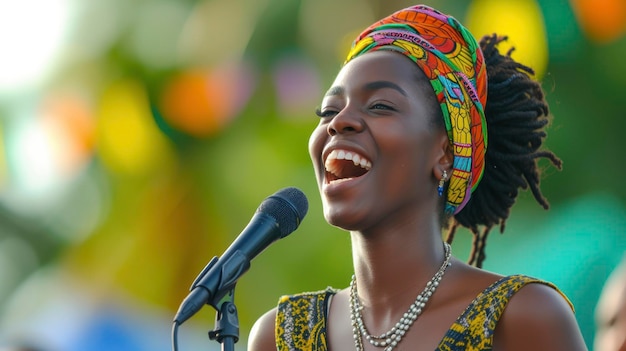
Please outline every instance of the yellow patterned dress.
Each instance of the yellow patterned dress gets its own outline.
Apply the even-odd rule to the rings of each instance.
[[[548,285],[561,293],[565,299],[569,301],[557,287],[550,283],[523,275],[515,275],[502,278],[487,288],[475,298],[447,332],[435,351],[491,350],[495,327],[511,297],[524,286],[530,283],[538,283]],[[328,287],[326,290],[315,292],[284,296],[279,300],[276,324],[277,351],[327,351],[326,332],[326,321],[329,299],[338,291]]]

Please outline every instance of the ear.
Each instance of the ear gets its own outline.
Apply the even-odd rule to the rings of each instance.
[[[435,164],[433,170],[433,174],[436,179],[442,179],[445,170],[447,175],[447,179],[449,179],[451,173],[453,162],[454,157],[453,148],[448,137],[445,131],[437,137],[436,143],[437,143]]]

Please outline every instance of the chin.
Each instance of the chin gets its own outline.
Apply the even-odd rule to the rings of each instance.
[[[361,225],[364,223],[364,219],[359,216],[353,211],[342,211],[335,208],[330,209],[325,207],[324,212],[324,217],[327,222],[331,225],[338,228],[348,231],[355,231],[361,229]]]

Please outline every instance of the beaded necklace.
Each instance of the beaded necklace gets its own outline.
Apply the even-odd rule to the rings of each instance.
[[[410,327],[422,312],[426,304],[437,288],[447,268],[450,264],[451,252],[450,244],[444,243],[445,251],[445,260],[437,272],[427,283],[423,291],[417,297],[394,327],[379,336],[371,335],[368,331],[363,321],[362,314],[363,307],[360,302],[357,291],[356,277],[353,274],[350,285],[350,301],[351,319],[353,330],[353,335],[357,351],[364,351],[362,341],[363,337],[371,344],[376,347],[384,348],[384,351],[391,351],[398,345]]]

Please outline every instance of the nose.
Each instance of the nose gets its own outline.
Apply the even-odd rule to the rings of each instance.
[[[339,134],[354,133],[358,133],[364,130],[365,126],[364,120],[359,116],[357,112],[348,110],[348,108],[346,107],[336,115],[335,115],[330,123],[328,123],[327,129],[328,135],[333,136]]]

